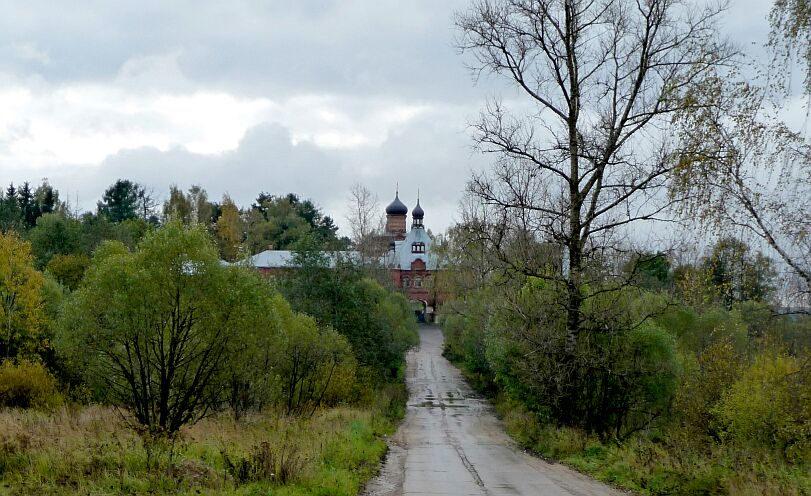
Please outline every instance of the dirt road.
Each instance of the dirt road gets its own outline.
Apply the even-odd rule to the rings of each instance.
[[[409,397],[406,419],[390,442],[391,449],[380,475],[368,484],[364,493],[368,496],[445,495],[618,495],[622,493],[560,465],[547,462],[523,453],[508,437],[487,403],[475,394],[465,382],[457,369],[441,356],[443,339],[439,327],[425,326],[420,328],[421,348],[408,354],[407,382]]]

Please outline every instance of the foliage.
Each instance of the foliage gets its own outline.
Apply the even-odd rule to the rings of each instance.
[[[189,188],[188,192],[185,194],[173,184],[170,188],[169,197],[163,205],[163,215],[164,221],[178,221],[186,225],[202,224],[207,225],[211,222],[212,212],[212,207],[208,200],[207,192],[199,186],[195,185]]]
[[[23,229],[23,224],[22,213],[17,196],[17,189],[11,183],[2,197],[0,203],[0,231],[19,230]]]
[[[449,302],[443,310],[445,316],[443,324],[443,333],[445,338],[443,354],[451,360],[460,360],[464,362],[467,370],[475,374],[492,375],[491,367],[486,355],[487,347],[486,334],[490,317],[495,310],[493,292],[482,289],[468,293],[465,303]]]
[[[279,347],[278,372],[282,382],[285,396],[284,402],[287,414],[302,413],[308,409],[311,415],[327,396],[334,399],[348,396],[348,391],[338,392],[330,391],[330,387],[335,385],[333,381],[334,377],[354,374],[354,361],[351,348],[345,337],[330,329],[319,330],[314,321],[308,318],[299,317],[296,321],[286,328],[277,346]]]
[[[811,369],[808,363],[802,363],[792,356],[762,354],[746,369],[724,393],[721,399],[712,410],[725,434],[729,436],[730,440],[743,447],[753,444],[779,449],[788,458],[796,462],[806,460],[811,454]]]
[[[219,247],[224,259],[232,262],[238,260],[240,246],[243,239],[243,224],[237,206],[229,196],[225,195],[221,205],[221,212],[216,224],[216,234]]]
[[[779,119],[783,103],[769,101],[766,88],[742,79],[739,72],[717,76],[702,99],[703,110],[682,118],[685,122],[680,137],[680,151],[670,187],[671,197],[683,198],[678,211],[704,229],[709,228],[721,235],[747,236],[766,245],[785,267],[786,274],[782,279],[783,301],[793,306],[807,307],[811,293],[811,240],[808,221],[811,210],[811,186],[808,159],[811,149],[803,132],[794,131]]]
[[[786,89],[790,89],[791,70],[785,71],[796,61],[803,68],[805,78],[804,91],[806,95],[811,94],[811,3],[807,0],[775,0],[769,15],[769,21],[771,29],[769,43],[769,47],[773,50],[775,66],[785,75],[779,82]]]
[[[50,259],[45,268],[51,274],[62,284],[71,290],[75,290],[79,285],[91,261],[86,255],[68,254],[66,255],[57,255]]]
[[[605,443],[582,430],[569,427],[543,424],[519,403],[500,398],[495,407],[502,416],[509,434],[517,440],[522,447],[565,464],[599,479],[632,491],[636,494],[659,495],[731,494],[794,495],[809,494],[811,483],[807,465],[787,466],[763,453],[751,449],[743,450],[738,446],[717,446],[709,450],[675,428],[668,435],[658,432],[653,436],[636,436],[623,443]]]
[[[80,222],[61,213],[49,213],[40,217],[37,221],[36,226],[29,231],[27,237],[30,242],[39,267],[45,267],[54,256],[81,253],[82,249],[82,227]]]
[[[747,327],[738,311],[731,311],[719,306],[709,306],[697,309],[686,305],[674,304],[665,311],[655,317],[656,322],[665,328],[677,338],[682,349],[691,351],[699,355],[716,343],[724,341],[738,354],[744,353],[747,343]]]
[[[280,288],[296,310],[314,317],[319,325],[333,328],[348,339],[358,363],[362,366],[372,367],[384,377],[394,377],[404,359],[406,350],[417,342],[416,325],[407,301],[402,295],[390,292],[371,279],[366,278],[360,267],[336,253],[328,256],[318,250],[315,240],[310,240],[309,249],[303,249],[297,253],[294,261],[295,269],[289,271],[280,282]]]
[[[682,426],[697,436],[709,436],[716,440],[720,440],[716,417],[711,410],[731,386],[741,370],[741,358],[729,341],[722,339],[711,344],[698,355],[686,354],[682,359],[684,370],[679,389],[673,406],[674,418],[678,419]]]
[[[31,353],[37,350],[37,340],[42,329],[44,314],[41,290],[44,282],[43,275],[34,268],[30,244],[22,240],[13,232],[0,233],[0,329],[0,357],[11,358],[21,354]]]
[[[139,218],[149,221],[154,215],[154,202],[144,186],[129,180],[119,179],[105,190],[101,200],[97,204],[98,213],[113,223],[119,223],[127,220]]]
[[[657,290],[670,289],[673,281],[671,266],[671,262],[667,255],[663,253],[640,253],[634,255],[630,261],[626,264],[625,270],[639,287],[651,290]]]
[[[26,359],[12,360],[6,360],[0,363],[0,407],[47,409],[52,409],[60,405],[63,400],[58,390],[58,385],[56,380],[41,362]]]
[[[287,414],[312,414],[320,405],[333,405],[350,397],[354,383],[355,361],[349,345],[343,336],[328,328],[319,328],[311,317],[294,312],[288,303],[264,281],[251,274],[255,279],[260,300],[252,302],[262,310],[249,314],[243,324],[254,331],[242,336],[240,353],[230,361],[229,402],[237,419],[250,408],[259,409],[268,404],[282,405]]]
[[[310,200],[302,200],[293,192],[283,196],[275,196],[265,193],[260,193],[256,201],[244,215],[247,221],[246,245],[249,252],[253,254],[269,248],[280,250],[294,249],[307,238],[324,248],[338,250],[346,248],[348,239],[344,238],[337,238],[337,227],[331,217],[326,215]]]
[[[0,190],[0,231],[14,230],[21,232],[35,226],[39,217],[45,214],[51,213],[62,207],[59,201],[58,192],[48,184],[47,180],[43,180],[42,184],[32,191],[30,184],[26,182],[19,188],[15,188],[12,182],[4,194]]]
[[[731,238],[725,238],[718,241],[712,250],[711,254],[702,261],[702,266],[708,275],[717,300],[730,309],[734,303],[746,301],[755,301],[768,302],[773,296],[775,289],[773,282],[777,273],[773,261],[759,252],[754,255],[750,253],[749,248],[744,242]]]
[[[679,371],[673,338],[653,322],[636,317],[662,304],[653,297],[630,290],[606,292],[604,297],[591,299],[583,312],[588,325],[571,362],[561,358],[566,356],[565,315],[555,309],[559,290],[540,279],[531,279],[516,293],[508,289],[504,294],[492,290],[469,294],[464,303],[454,302],[454,312],[445,320],[445,332],[449,339],[448,353],[461,354],[469,371],[480,374],[489,374],[502,391],[548,421],[580,426],[601,436],[622,439],[639,429],[648,427],[668,410],[675,393]]]
[[[266,312],[257,293],[256,279],[242,270],[223,267],[207,234],[199,228],[184,228],[178,224],[170,224],[147,236],[132,254],[121,244],[109,243],[98,250],[82,287],[72,294],[65,310],[63,346],[98,390],[107,392],[109,399],[129,407],[136,420],[146,428],[157,433],[174,434],[182,426],[197,420],[222,401],[222,380],[230,360],[241,346],[241,335],[261,329],[244,329],[245,319],[253,321],[253,312]]]

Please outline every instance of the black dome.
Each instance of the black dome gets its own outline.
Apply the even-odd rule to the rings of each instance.
[[[398,193],[394,200],[386,208],[386,214],[393,215],[407,215],[409,209],[400,201]]]
[[[412,211],[412,217],[415,219],[423,219],[424,215],[424,211],[420,205],[419,200],[419,198],[415,207]]]

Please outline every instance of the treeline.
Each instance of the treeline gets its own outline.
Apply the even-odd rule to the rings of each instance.
[[[293,193],[276,196],[261,192],[249,207],[240,209],[227,194],[219,202],[211,201],[204,189],[194,185],[185,192],[172,185],[167,200],[161,206],[145,187],[133,181],[120,179],[105,190],[94,212],[75,212],[60,198],[59,191],[46,181],[34,188],[27,182],[16,188],[12,183],[0,196],[0,230],[17,232],[30,243],[36,268],[48,271],[62,284],[73,290],[77,287],[94,251],[105,240],[118,240],[132,250],[147,232],[174,219],[186,225],[201,225],[214,238],[221,258],[230,261],[268,249],[294,249],[306,239],[330,250],[346,249],[350,243],[346,237],[338,237],[335,222],[310,200],[303,200]]]
[[[638,254],[611,261],[604,259],[590,266],[592,297],[582,306],[583,332],[572,355],[566,349],[565,287],[542,277],[524,276],[508,271],[460,227],[453,230],[445,246],[447,259],[457,270],[445,274],[444,287],[457,297],[444,307],[445,355],[463,366],[479,387],[493,394],[512,434],[525,446],[540,453],[567,461],[602,478],[651,494],[696,494],[735,493],[753,490],[782,493],[808,486],[807,463],[811,456],[811,371],[807,355],[811,340],[811,316],[801,313],[784,314],[776,294],[781,281],[773,261],[735,238],[722,238],[697,263],[674,266],[671,258],[665,253]],[[550,274],[559,270],[560,256],[549,245],[537,244],[530,260],[545,260]]]

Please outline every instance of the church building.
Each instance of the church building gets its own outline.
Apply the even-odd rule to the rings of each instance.
[[[399,198],[399,192],[397,192],[395,198],[386,208],[386,224],[384,236],[388,241],[388,251],[383,258],[391,274],[394,285],[404,293],[414,305],[419,318],[432,321],[439,298],[435,282],[437,267],[437,259],[432,250],[432,240],[426,231],[423,222],[425,213],[418,198],[415,206],[411,213],[411,229],[407,231],[408,209]]]
[[[376,239],[378,251],[374,256],[374,261],[387,269],[391,276],[394,286],[405,294],[410,301],[419,320],[430,322],[434,321],[435,311],[442,299],[435,283],[435,277],[437,273],[437,258],[432,251],[432,240],[426,232],[423,222],[425,213],[418,199],[411,213],[411,229],[408,229],[408,207],[400,200],[398,190],[393,201],[385,208],[386,218],[385,232]],[[298,268],[295,264],[295,253],[291,251],[267,249],[241,262],[255,268],[266,276],[271,277]],[[358,252],[352,251],[326,253],[328,266],[333,267],[338,257],[363,263],[362,258]]]

